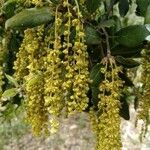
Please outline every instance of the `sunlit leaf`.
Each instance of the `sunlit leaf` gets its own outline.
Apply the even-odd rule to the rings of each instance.
[[[26,9],[20,12],[11,18],[6,21],[5,26],[6,29],[11,28],[28,28],[37,26],[48,22],[53,20],[53,16],[51,10],[47,7],[44,7],[40,8],[34,8]]]
[[[124,46],[131,47],[135,47],[141,44],[142,44],[142,43],[149,34],[150,36],[150,33],[146,28],[144,25],[134,25],[130,26],[123,28],[116,33],[117,38],[116,39],[119,44]]]

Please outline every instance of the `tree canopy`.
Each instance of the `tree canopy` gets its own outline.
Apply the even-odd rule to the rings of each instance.
[[[25,106],[26,120],[31,126],[34,135],[53,134],[59,129],[59,116],[68,116],[83,112],[88,113],[90,118],[93,129],[96,135],[97,144],[96,150],[120,150],[122,146],[121,142],[120,127],[121,117],[127,120],[130,120],[129,109],[129,96],[134,95],[135,108],[138,108],[138,119],[142,119],[144,123],[141,134],[141,138],[146,134],[147,128],[150,122],[150,102],[149,100],[150,94],[150,0],[54,0],[1,0],[0,5],[0,113],[1,117],[5,117],[22,106]],[[130,70],[137,69],[142,66],[140,83],[141,81],[141,86],[137,87],[130,76]],[[130,19],[129,15],[133,5],[136,6],[134,14],[135,20],[132,18],[132,24],[128,23]],[[134,21],[138,18],[142,19],[142,22]],[[129,89],[133,90],[130,93]]]

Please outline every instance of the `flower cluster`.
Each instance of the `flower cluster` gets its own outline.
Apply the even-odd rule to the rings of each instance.
[[[44,81],[42,73],[44,60],[43,55],[43,49],[40,48],[44,46],[43,45],[42,38],[44,29],[43,26],[40,26],[35,29],[29,29],[25,30],[25,34],[24,39],[17,55],[17,58],[14,65],[15,73],[14,75],[18,81],[22,80],[25,93],[25,102],[27,115],[26,120],[31,124],[33,132],[35,135],[39,135],[42,131],[47,133],[47,120],[48,116],[47,115],[47,111],[44,106],[44,94],[43,96],[44,90]]]
[[[36,6],[43,6],[43,0],[21,0],[19,1],[23,2],[24,5],[28,7],[32,5],[32,4]]]
[[[62,71],[61,64],[61,60],[59,57],[61,53],[61,41],[60,32],[62,20],[60,19],[61,17],[61,13],[58,12],[58,7],[56,8],[55,21],[54,34],[54,38],[50,38],[50,44],[52,44],[52,47],[47,47],[46,49],[47,53],[47,57],[45,59],[46,72],[44,73],[45,75],[45,83],[44,87],[45,91],[44,90],[45,97],[44,95],[45,102],[45,106],[47,109],[52,118],[50,121],[51,128],[50,132],[53,133],[57,131],[58,125],[57,117],[61,114],[61,110],[62,110],[64,106],[63,97],[62,98],[63,94],[61,89],[62,81],[61,77]]]
[[[149,102],[150,94],[150,58],[150,54],[149,50],[144,50],[143,53],[142,68],[143,70],[141,78],[141,82],[143,83],[143,91],[139,98],[140,102],[140,104],[138,114],[138,119],[142,119],[144,122],[144,123],[141,134],[141,140],[144,135],[145,137],[145,135],[147,131],[148,126],[150,123],[150,100]]]
[[[29,63],[28,63],[29,61],[27,49],[30,44],[31,46],[32,38],[33,38],[32,35],[29,30],[25,30],[24,38],[22,43],[19,49],[19,51],[16,55],[17,58],[15,62],[14,63],[14,67],[13,67],[15,71],[14,77],[18,80],[16,81],[22,82],[24,75],[25,77],[28,73],[28,71],[27,67]]]
[[[92,113],[91,119],[94,125],[94,129],[96,133],[97,137],[97,150],[104,149],[102,150],[107,150],[111,149],[116,150],[120,150],[121,148],[121,144],[120,125],[120,118],[119,114],[120,102],[119,100],[121,95],[121,89],[123,85],[123,81],[119,78],[118,73],[121,72],[121,67],[116,66],[116,64],[113,57],[111,56],[103,59],[103,65],[104,63],[105,67],[100,69],[103,74],[105,79],[100,83],[99,89],[100,93],[99,93],[98,97],[100,100],[98,104],[98,112],[96,112],[92,111],[91,115]]]
[[[27,79],[25,89],[26,94],[25,99],[26,110],[27,116],[26,115],[27,122],[31,125],[33,134],[35,135],[48,134],[48,128],[47,124],[48,118],[48,114],[46,108],[44,106],[44,99],[43,94],[44,90],[43,86],[44,81],[43,80],[42,75],[35,75],[30,73],[27,77]]]
[[[66,96],[67,105],[66,105],[68,113],[71,114],[75,112],[80,112],[86,109],[88,101],[87,93],[89,89],[88,86],[90,79],[89,81],[88,61],[87,47],[85,44],[85,39],[84,41],[85,36],[83,28],[82,17],[78,5],[74,9],[77,16],[73,16],[70,5],[67,0],[65,0],[63,4],[63,6],[67,8],[68,11],[67,11],[65,15],[67,19],[65,26],[64,36],[65,41],[63,44],[64,61],[62,62],[64,66],[65,69],[66,67],[66,72],[63,85],[63,89]],[[71,29],[75,29],[75,36],[74,41],[72,44],[70,40],[71,33]]]
[[[27,114],[27,121],[31,124],[33,131],[36,135],[40,134],[44,131],[52,133],[56,132],[59,126],[58,117],[65,111],[67,116],[71,114],[76,112],[80,112],[86,109],[88,105],[88,100],[87,93],[89,89],[89,85],[90,79],[89,80],[88,61],[87,47],[85,44],[85,36],[83,28],[82,17],[78,4],[74,9],[70,3],[66,0],[56,7],[56,8],[54,25],[49,29],[47,33],[44,31],[44,27],[42,26],[35,28],[25,30],[24,39],[19,50],[17,54],[17,59],[14,64],[15,73],[14,75],[18,81],[22,82],[24,86],[24,90],[26,102]],[[71,40],[71,31],[73,28],[75,31],[74,40]],[[61,11],[62,7],[67,12],[63,15]]]

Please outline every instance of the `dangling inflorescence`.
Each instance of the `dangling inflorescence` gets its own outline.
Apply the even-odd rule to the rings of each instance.
[[[101,71],[104,75],[104,80],[100,83],[99,88],[100,93],[99,93],[98,97],[100,100],[98,104],[98,111],[96,112],[92,109],[90,115],[93,126],[96,133],[97,139],[97,150],[102,150],[100,149],[107,150],[111,149],[114,150],[121,150],[121,143],[120,126],[120,122],[121,122],[119,114],[120,104],[121,89],[123,86],[123,81],[119,78],[118,73],[122,71],[121,67],[118,67],[115,62],[114,57],[110,56],[103,59],[102,62],[105,67],[100,69],[102,70]]]
[[[28,70],[27,67],[29,63],[28,53],[28,49],[29,45],[31,48],[31,44],[33,36],[31,32],[31,35],[29,30],[25,30],[24,37],[24,38],[21,45],[19,49],[19,51],[16,55],[17,58],[15,62],[14,61],[14,65],[13,69],[15,70],[14,78],[15,77],[17,81],[22,82],[22,81],[25,75],[26,76],[28,74]]]
[[[50,127],[56,127],[52,128],[51,132],[55,132],[55,128],[59,126],[58,125],[57,116],[61,116],[61,111],[65,109],[67,114],[71,114],[74,112],[80,112],[87,107],[88,100],[87,95],[88,89],[89,75],[88,68],[86,47],[84,43],[84,38],[83,25],[80,20],[79,15],[79,9],[78,11],[77,20],[71,13],[72,6],[68,2],[68,0],[63,2],[62,7],[67,8],[67,12],[63,16],[59,9],[60,5],[56,9],[55,18],[55,22],[53,47],[48,49],[47,58],[47,68],[45,80],[45,106],[47,107],[48,111],[51,115],[53,120],[53,125]],[[71,30],[72,26],[76,32],[75,42],[74,40],[71,44],[70,37]],[[61,42],[62,34],[62,28],[64,28],[63,37],[64,35],[64,40]],[[62,57],[63,59],[59,58]],[[81,18],[81,13],[80,16]]]
[[[20,3],[24,3],[22,4],[28,7],[32,5],[36,5],[34,6],[39,7],[43,6],[43,4],[44,0],[19,0],[22,2]]]
[[[87,47],[85,44],[85,37],[82,20],[82,15],[79,9],[77,2],[75,7],[71,9],[71,6],[68,2],[68,0],[64,0],[63,5],[66,9],[67,7],[67,12],[65,15],[67,19],[66,24],[65,22],[64,40],[63,47],[64,59],[63,63],[65,69],[66,67],[66,72],[63,85],[62,84],[65,95],[65,98],[67,102],[66,105],[68,113],[71,114],[75,112],[80,112],[86,109],[88,103],[88,99],[87,94],[89,87],[88,85],[90,81],[89,77],[88,64],[88,58]],[[75,38],[73,42],[74,43],[71,43],[70,38],[71,34],[71,30],[75,30]],[[75,10],[76,16],[75,16],[71,13],[74,9]]]
[[[142,69],[143,71],[141,77],[141,81],[143,85],[142,87],[142,89],[143,87],[142,92],[139,98],[140,103],[139,104],[138,119],[142,119],[144,122],[142,129],[141,136],[141,141],[142,139],[145,135],[147,132],[148,126],[150,123],[150,99],[149,101],[150,95],[150,51],[145,49],[145,50],[141,51],[143,52],[142,65]]]
[[[47,53],[46,62],[45,83],[44,87],[45,91],[44,90],[45,97],[44,95],[45,102],[45,106],[51,116],[50,122],[51,128],[50,132],[53,133],[57,131],[58,125],[57,117],[61,114],[61,110],[63,109],[64,105],[63,94],[61,88],[62,84],[62,80],[61,76],[62,72],[61,63],[61,59],[59,58],[61,53],[61,47],[62,49],[61,42],[61,36],[60,34],[61,30],[62,20],[60,19],[62,14],[58,12],[58,6],[56,9],[55,18],[54,37],[50,42],[52,43],[52,47],[53,48],[49,47],[46,49]]]
[[[14,68],[15,72],[14,77],[23,84],[25,100],[26,100],[27,120],[31,125],[34,133],[37,135],[44,132],[55,133],[59,126],[59,122],[58,117],[65,111],[66,115],[72,114],[76,112],[81,112],[87,108],[88,104],[88,98],[87,93],[89,89],[89,83],[90,83],[88,67],[88,58],[87,47],[85,44],[85,36],[83,28],[82,16],[77,2],[75,8],[66,0],[59,4],[56,8],[54,25],[49,29],[47,33],[44,31],[44,27],[42,26],[35,28],[25,30],[24,38],[18,53],[17,54],[17,58],[14,64]],[[70,40],[71,34],[71,30],[75,30],[74,40]],[[62,9],[66,10],[66,14],[62,14]]]
[[[29,63],[27,67],[29,73],[24,78],[25,98],[25,102],[27,113],[27,121],[31,124],[32,128],[34,134],[37,135],[41,134],[41,132],[43,132],[47,133],[47,119],[48,121],[47,111],[45,107],[44,106],[44,85],[43,67],[44,62],[43,57],[43,48],[42,50],[43,45],[42,38],[44,29],[43,26],[41,26],[36,29],[28,29],[25,31],[28,36],[27,37],[30,42],[24,46],[27,51],[28,55],[28,63]]]
[[[41,48],[42,46],[43,48],[42,37],[44,29],[43,26],[39,26],[41,27],[37,27],[37,29],[29,29],[25,30],[24,40],[23,41],[20,48],[18,53],[17,54],[17,58],[14,64],[15,73],[14,76],[17,80],[18,81],[22,81],[25,94],[25,102],[27,113],[26,120],[31,124],[33,132],[35,135],[39,135],[45,128],[46,130],[47,117],[46,110],[44,106],[44,98],[43,94],[44,90],[44,81],[42,73],[43,67],[42,68],[44,61],[42,56],[43,52]]]

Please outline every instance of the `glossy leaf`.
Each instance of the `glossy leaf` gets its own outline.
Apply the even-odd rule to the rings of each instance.
[[[96,10],[100,5],[102,0],[86,0],[85,4],[86,4],[87,9],[89,12],[90,13],[94,13]]]
[[[124,95],[123,95],[120,100],[121,104],[120,112],[120,116],[124,118],[125,120],[129,120],[130,118],[129,110],[129,106],[126,100],[126,96]]]
[[[149,5],[146,12],[145,17],[145,22],[143,23],[148,24],[150,24],[150,3]]]
[[[6,78],[13,84],[17,87],[19,87],[19,85],[15,79],[11,76],[7,74],[5,74]]]
[[[115,58],[118,63],[123,66],[127,68],[131,68],[136,67],[140,65],[140,63],[130,58],[125,58],[121,56],[116,56]]]
[[[85,29],[86,38],[84,39],[86,39],[86,43],[90,45],[93,45],[100,44],[101,40],[101,39],[97,31],[93,28],[89,26],[88,25]]]
[[[119,73],[119,77],[124,81],[124,85],[127,86],[131,86],[129,87],[134,86],[133,82],[131,80],[127,75],[126,73]]]
[[[119,44],[127,47],[134,47],[140,45],[150,33],[146,28],[144,25],[133,25],[131,26],[130,26],[123,28],[116,33],[117,38],[116,39]]]
[[[91,86],[92,96],[92,101],[95,107],[96,105],[97,107],[97,105],[99,101],[98,96],[99,92],[99,88],[95,86],[93,86],[92,88]]]
[[[2,6],[3,13],[4,11],[5,16],[7,19],[13,16],[16,8],[17,2],[17,0],[7,0],[9,1],[5,2],[3,8]]]
[[[141,56],[141,50],[143,49],[144,45],[142,45],[135,47],[132,48],[126,47],[119,45],[111,49],[111,51],[112,55],[116,56],[117,55],[121,55],[121,56],[129,58],[130,57],[135,57],[136,58]]]
[[[92,86],[98,86],[100,82],[102,79],[102,74],[100,70],[101,69],[101,65],[100,64],[96,64],[92,69],[90,74],[90,78],[93,82],[92,81]]]
[[[54,17],[53,16],[50,9],[48,7],[45,7],[41,8],[34,8],[26,9],[20,12],[11,18],[6,21],[5,26],[6,29],[13,28],[29,28],[41,25],[42,24],[46,23],[53,20]]]
[[[124,17],[127,13],[129,9],[129,4],[128,0],[119,0],[119,6],[118,4],[119,10],[119,12],[122,17]]]
[[[16,88],[10,88],[12,89],[8,89],[5,91],[4,92],[2,95],[2,98],[11,98],[15,96],[18,92]]]
[[[137,14],[137,15],[145,17],[146,12],[148,7],[150,3],[150,0],[136,0],[137,8],[136,12]]]
[[[41,76],[39,75],[34,75],[30,77],[29,77],[27,82],[26,83],[27,86],[30,87],[34,85],[40,81],[41,80]]]
[[[99,28],[105,27],[109,27],[107,28],[114,26],[115,25],[115,21],[112,19],[108,19],[110,20],[101,21],[98,26],[99,26]]]

